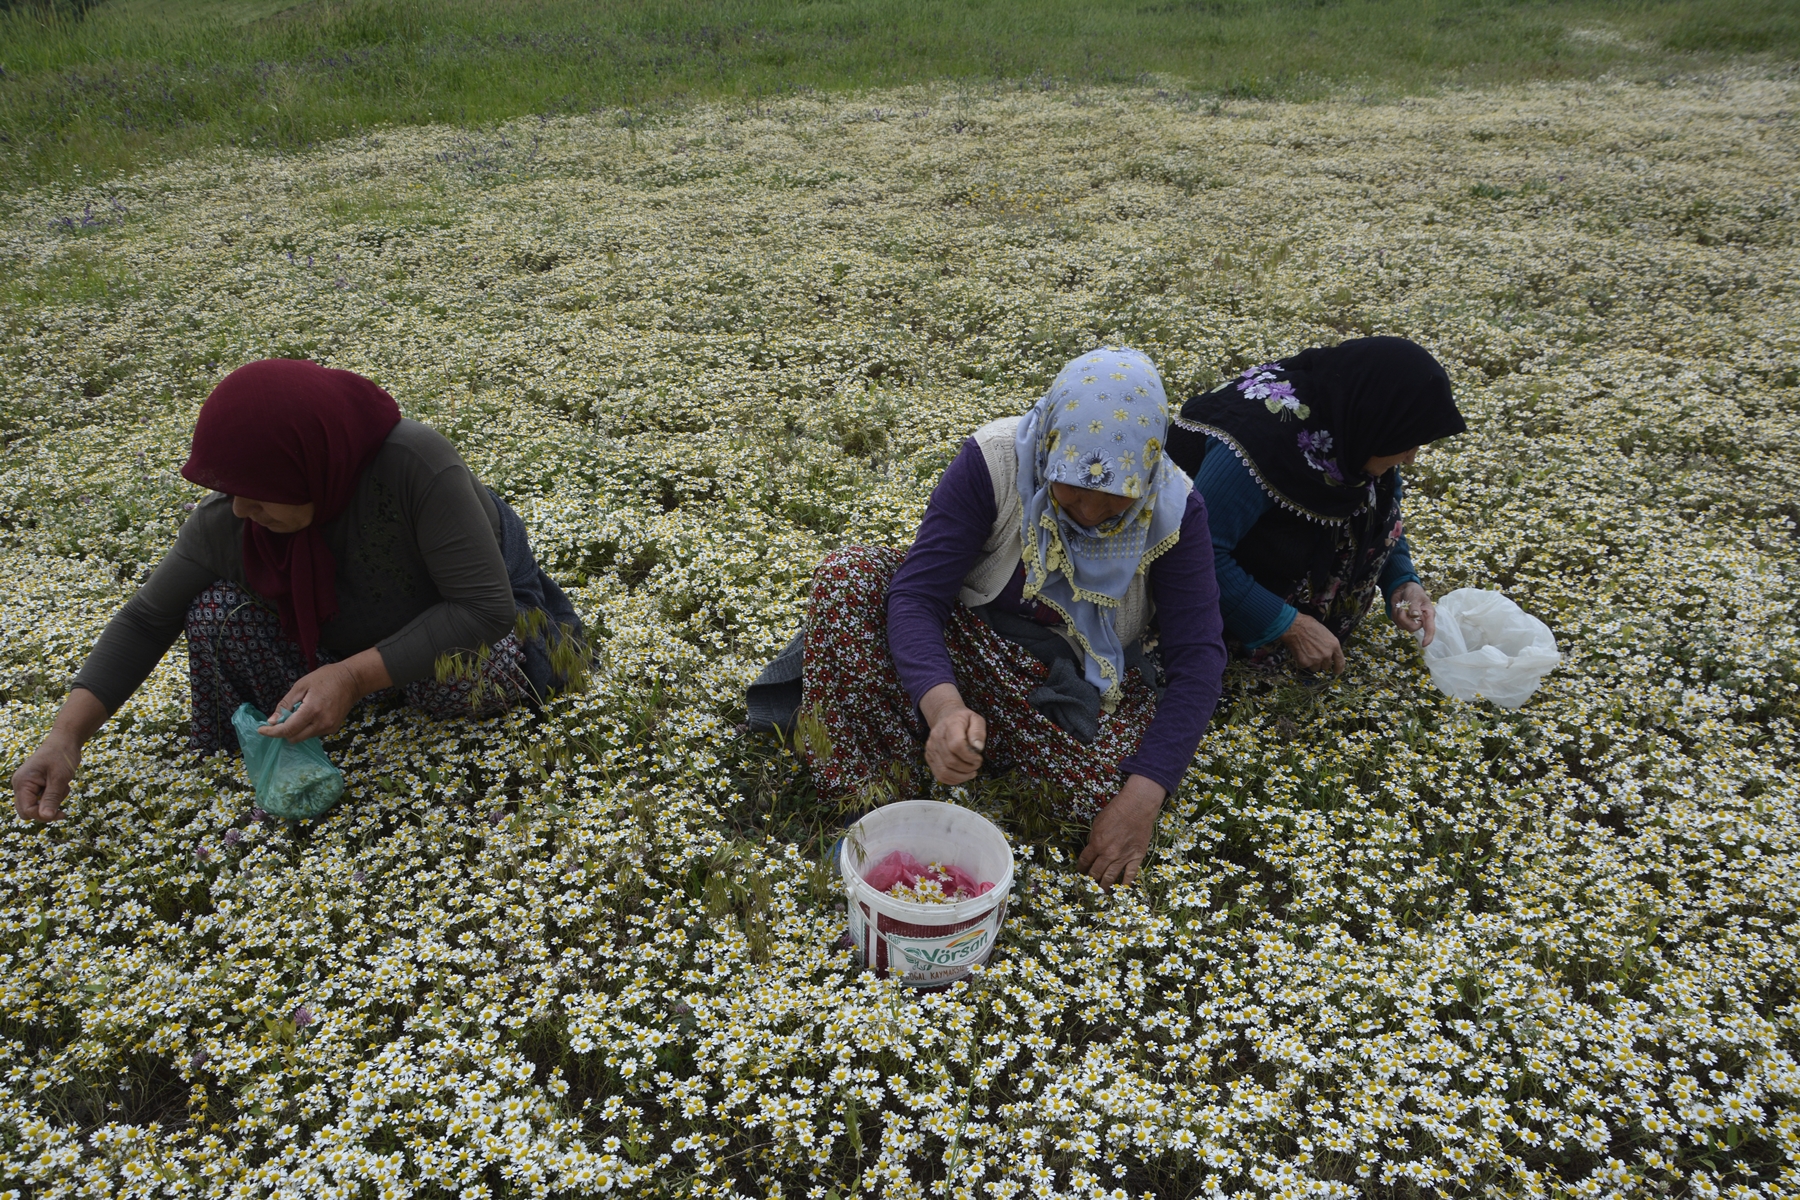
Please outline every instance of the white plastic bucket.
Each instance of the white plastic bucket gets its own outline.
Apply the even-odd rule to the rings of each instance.
[[[1013,875],[1013,854],[1006,837],[991,821],[963,807],[935,801],[909,800],[889,804],[862,817],[840,842],[838,864],[847,895],[850,936],[869,968],[919,987],[942,987],[963,978],[992,954],[1005,913]],[[862,873],[896,850],[906,851],[921,861],[959,867],[980,882],[993,882],[992,889],[979,897],[942,905],[904,901],[879,892],[864,882]]]

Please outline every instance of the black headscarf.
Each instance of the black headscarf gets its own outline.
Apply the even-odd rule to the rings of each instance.
[[[1368,509],[1376,500],[1376,487],[1363,468],[1369,458],[1395,455],[1466,430],[1445,370],[1426,349],[1402,337],[1376,337],[1346,341],[1336,346],[1309,349],[1282,360],[1253,367],[1225,385],[1187,401],[1173,425],[1191,433],[1219,437],[1245,461],[1265,491],[1286,508],[1317,522],[1338,524]],[[1171,430],[1169,450],[1178,460],[1175,431]]]

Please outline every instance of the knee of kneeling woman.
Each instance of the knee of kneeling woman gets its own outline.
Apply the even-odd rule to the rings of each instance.
[[[850,545],[829,552],[820,561],[815,573],[819,573],[837,569],[857,569],[871,564],[873,557],[879,553],[882,548],[859,545]]]
[[[905,555],[890,548],[852,545],[830,552],[820,562],[813,574],[815,590],[821,585],[834,586],[842,583],[870,579],[889,580]]]

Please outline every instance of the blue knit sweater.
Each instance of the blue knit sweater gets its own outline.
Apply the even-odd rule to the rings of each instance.
[[[1250,576],[1233,556],[1238,543],[1275,503],[1257,482],[1247,466],[1217,438],[1208,437],[1206,454],[1194,481],[1205,502],[1224,627],[1247,649],[1254,649],[1280,637],[1291,625],[1298,612]],[[1407,582],[1418,582],[1407,541],[1403,536],[1394,546],[1378,582],[1384,596],[1390,603],[1393,591]],[[1396,475],[1396,495],[1403,495],[1403,482]]]

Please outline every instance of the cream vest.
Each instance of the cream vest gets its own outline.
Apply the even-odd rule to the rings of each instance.
[[[983,557],[964,579],[959,599],[971,608],[993,601],[1005,588],[1022,561],[1022,532],[1023,502],[1016,487],[1018,466],[1015,438],[1018,416],[989,422],[972,434],[985,459],[992,483],[998,515],[982,547]],[[1120,644],[1128,648],[1142,636],[1155,612],[1147,591],[1145,573],[1138,573],[1113,617]],[[1063,636],[1080,654],[1080,645],[1064,631]]]

